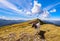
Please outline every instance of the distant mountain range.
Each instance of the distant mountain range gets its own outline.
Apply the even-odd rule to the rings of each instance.
[[[3,26],[13,24],[24,22],[26,21],[24,20],[10,20],[0,19],[0,26]]]
[[[0,26],[11,25],[11,24],[15,24],[27,21],[29,20],[10,20],[0,19]],[[42,20],[42,22],[49,24],[53,24],[58,25],[60,26],[60,21],[56,20]]]
[[[60,26],[60,20],[41,20],[44,22],[50,24],[54,24]]]

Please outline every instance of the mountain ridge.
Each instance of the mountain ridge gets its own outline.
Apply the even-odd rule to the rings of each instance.
[[[0,19],[0,26],[2,26],[14,24],[20,23],[26,21],[24,20],[10,20]]]
[[[22,40],[20,41],[24,40],[22,41],[27,41],[29,40],[27,39],[31,39],[29,41],[33,41],[33,40],[40,41],[44,40],[49,41],[53,41],[57,40],[60,41],[60,27],[56,26],[52,24],[41,24],[39,28],[40,29],[35,29],[35,28],[31,26],[33,25],[28,23],[33,22],[39,22],[42,20],[39,21],[39,19],[34,19],[36,20],[31,20],[30,22],[30,20],[22,23],[14,24],[0,27],[0,41],[18,41]],[[41,34],[37,34],[41,32],[40,31],[45,32],[43,35],[44,35],[45,39],[41,39],[40,36],[41,38]],[[41,23],[42,23],[43,22],[41,22]],[[11,39],[12,40],[10,40],[10,39]]]

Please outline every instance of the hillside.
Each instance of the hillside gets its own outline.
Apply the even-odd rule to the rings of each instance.
[[[41,21],[42,20],[36,19],[34,20],[33,20],[21,23],[17,24],[9,25],[1,27],[0,28],[0,41],[43,41],[43,39],[41,39],[41,31],[46,32],[44,33],[45,41],[60,41],[60,28],[59,27],[52,24],[46,24]],[[42,23],[41,24],[41,25],[39,29],[34,29],[36,28],[32,27],[32,24],[29,23],[33,21]]]

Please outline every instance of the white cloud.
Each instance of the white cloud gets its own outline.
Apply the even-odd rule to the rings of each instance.
[[[47,17],[48,17],[49,13],[48,10],[44,9],[46,10],[42,10],[41,5],[43,4],[41,4],[36,1],[34,1],[34,5],[31,10],[32,11],[31,14],[39,14],[38,18],[39,16],[39,18],[43,18],[43,19]],[[29,13],[30,13],[30,12],[29,11]]]
[[[52,9],[52,10],[49,11],[51,12],[56,12],[56,9]]]
[[[5,16],[0,16],[0,19],[4,19],[9,20],[11,19]]]
[[[30,15],[32,13],[28,10],[26,9],[22,11],[24,12],[24,13],[28,15]]]
[[[60,4],[60,2],[57,3],[55,4],[53,4],[44,8],[43,9],[41,7],[42,4],[38,3],[37,1],[34,1],[34,5],[33,8],[31,10],[32,11],[32,14],[40,14],[38,17],[42,19],[43,18],[44,19],[44,18],[48,18],[50,13],[50,12],[56,12],[56,9],[51,10],[50,12],[48,10],[50,10],[52,8]],[[42,13],[40,14],[41,11]],[[42,10],[41,9],[42,9]],[[42,11],[43,11],[43,12]]]
[[[21,10],[21,9],[19,9],[14,5],[6,0],[0,0],[0,2],[2,5],[0,7],[2,6],[5,6],[6,8],[9,8],[17,12],[20,14],[20,13],[24,12],[25,14],[34,14],[34,13],[36,14],[40,12],[41,4],[36,1],[34,1],[34,6],[32,7],[31,11],[29,11],[26,9],[26,11],[24,11],[25,9]],[[32,3],[30,3],[32,5]],[[32,12],[31,12],[32,11]]]
[[[5,16],[0,16],[0,19],[11,20],[31,20],[35,18],[31,18],[27,19],[29,18],[24,18],[12,17],[13,18]]]
[[[39,12],[40,12],[41,4],[40,4],[36,1],[34,1],[34,5],[31,10],[33,14],[35,14]]]
[[[32,13],[29,11],[27,11],[26,14],[28,14],[28,15]]]
[[[39,16],[38,17],[42,19],[42,18],[44,19],[45,18],[49,16],[49,13],[48,10],[50,10],[52,8],[57,5],[60,4],[60,3],[54,4],[54,5],[47,6],[46,8],[43,8],[43,10],[41,9],[41,6],[42,4],[39,3],[37,1],[34,0],[34,4],[32,8],[30,11],[27,9],[25,10],[25,8],[23,10],[18,9],[16,6],[6,0],[0,0],[0,2],[2,4],[1,6],[3,5],[3,6],[5,6],[5,7],[9,8],[17,12],[19,12],[19,15],[21,12],[29,16],[29,14],[32,15],[32,14],[39,14]],[[4,19],[11,19],[11,18],[8,18],[3,16],[2,18]],[[56,12],[56,9],[51,10],[50,12]],[[25,19],[25,18],[12,18],[12,19]],[[32,5],[32,3],[29,4]],[[41,15],[40,12],[42,12]],[[43,11],[43,12],[42,12]],[[31,17],[31,16],[30,16]],[[0,18],[1,18],[1,17]]]
[[[0,16],[0,18],[4,18],[6,16]]]
[[[6,0],[0,0],[0,4],[1,4],[7,8],[9,8],[17,12],[21,12],[23,10],[20,10],[14,5]]]
[[[28,18],[30,19],[26,18],[21,18],[15,17],[11,18],[6,16],[0,16],[0,19],[11,20],[28,20],[37,19],[35,18]],[[60,21],[60,18],[53,18],[55,19],[51,18],[40,18],[38,19],[45,20],[51,20]]]
[[[44,19],[48,17],[49,16],[49,12],[46,10],[45,9],[42,13],[42,14],[39,15],[40,20],[41,19]]]
[[[56,9],[53,9],[51,10],[50,9],[56,6],[60,4],[60,1],[59,3],[53,4],[42,9],[45,11],[40,15],[40,18],[44,18],[42,19],[48,18],[50,13],[51,12],[56,12]],[[50,11],[49,13],[48,9],[49,10],[50,10]]]

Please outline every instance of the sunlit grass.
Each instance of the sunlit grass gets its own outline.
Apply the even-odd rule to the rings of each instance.
[[[37,29],[35,29],[34,27],[32,27],[32,24],[29,24],[29,22],[31,22],[32,21],[24,22],[24,23],[20,23],[20,24],[13,24],[13,25],[3,26],[3,27],[0,27],[0,37],[2,37],[2,38],[7,38],[8,39],[9,35],[12,34],[15,35],[15,39],[17,40],[18,39],[25,36],[24,36],[26,34],[27,36],[24,38],[27,41],[26,39],[26,37],[28,37],[29,36],[30,37],[30,41],[33,41],[34,40],[34,38],[37,38],[37,40],[41,41],[41,39],[39,37],[40,37],[38,34],[36,35],[37,31],[43,30],[42,31],[46,31],[46,33],[44,35],[45,36],[45,39],[46,41],[60,41],[60,27],[53,25],[53,24],[44,24],[40,26],[40,28],[37,30]],[[7,39],[6,41],[8,41]],[[39,38],[39,39],[38,39]],[[40,40],[39,39],[40,39]]]

